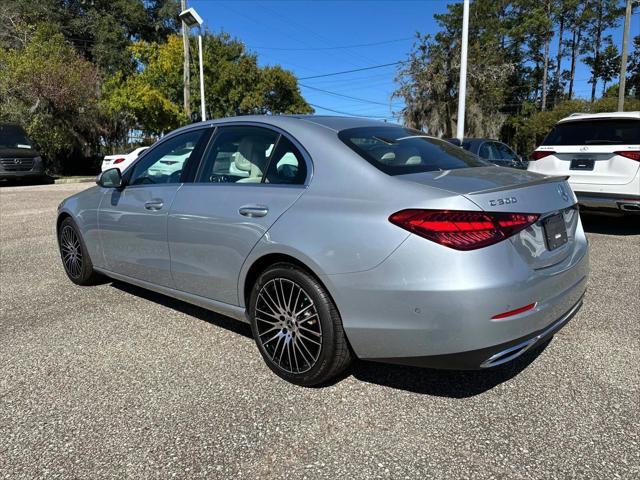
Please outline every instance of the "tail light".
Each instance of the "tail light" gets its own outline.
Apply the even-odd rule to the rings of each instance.
[[[531,161],[535,161],[543,158],[556,153],[555,151],[541,151],[535,150],[537,151],[533,151],[530,155],[529,158]]]
[[[452,211],[440,210],[406,209],[393,214],[389,218],[390,222],[413,233],[442,245],[458,250],[472,250],[488,246],[499,242],[516,234],[536,222],[540,215],[534,214],[494,212]]]
[[[113,164],[117,164],[121,163],[125,161],[125,158],[118,158],[113,161]]]
[[[639,161],[640,163],[640,151],[635,150],[637,151],[617,151],[613,153],[630,159],[635,161]]]

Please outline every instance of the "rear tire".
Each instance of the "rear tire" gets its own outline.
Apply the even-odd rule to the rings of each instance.
[[[344,332],[341,319],[335,304],[323,286],[311,275],[294,265],[286,263],[279,263],[270,267],[261,274],[253,287],[250,298],[249,313],[252,332],[259,350],[264,360],[271,370],[283,379],[298,385],[310,387],[325,384],[336,377],[347,368],[351,361],[352,357]]]
[[[67,217],[60,225],[58,233],[58,243],[61,257],[65,272],[70,280],[75,284],[84,286],[97,284],[100,281],[101,275],[94,271],[88,251],[80,234],[79,230],[71,217]]]

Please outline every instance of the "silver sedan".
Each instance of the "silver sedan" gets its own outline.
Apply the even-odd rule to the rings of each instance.
[[[289,382],[307,386],[325,384],[345,370],[353,358],[443,368],[466,369],[489,368],[509,361],[555,334],[581,307],[588,274],[588,248],[573,194],[565,179],[494,166],[451,144],[401,126],[351,118],[316,116],[248,116],[194,124],[167,135],[123,172],[112,168],[99,175],[96,186],[64,200],[59,207],[57,230],[63,265],[71,281],[85,286],[105,277],[131,283],[250,323],[257,347],[270,369]]]

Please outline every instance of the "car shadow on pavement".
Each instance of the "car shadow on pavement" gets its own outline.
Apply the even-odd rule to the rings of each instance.
[[[111,280],[111,286],[122,291],[145,299],[207,322],[215,326],[223,328],[237,334],[253,339],[250,326],[247,324],[229,317],[211,311],[153,291],[115,280]]]
[[[631,235],[640,235],[640,215],[633,215],[622,217],[595,214],[581,211],[581,218],[584,230],[588,233],[593,233],[609,235],[620,235],[624,236]]]
[[[516,376],[531,364],[544,350],[551,341],[548,340],[506,364],[486,370],[471,370],[467,371],[447,370],[438,370],[361,361],[357,362],[353,367],[351,373],[357,379],[362,381],[406,391],[440,397],[459,398],[466,398],[481,394]]]

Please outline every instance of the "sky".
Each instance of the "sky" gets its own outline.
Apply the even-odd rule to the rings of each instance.
[[[447,12],[446,5],[452,0],[376,1],[357,0],[347,1],[325,0],[307,1],[295,0],[263,1],[247,0],[188,0],[188,7],[194,7],[203,18],[207,29],[213,32],[224,31],[243,41],[249,49],[257,54],[259,65],[279,65],[293,72],[298,78],[302,94],[319,114],[346,114],[393,120],[403,106],[402,101],[391,96],[397,85],[394,80],[398,67],[394,65],[327,77],[307,78],[329,73],[366,68],[371,66],[394,63],[407,58],[417,32],[435,34],[438,30],[433,14]],[[575,96],[590,97],[589,71],[583,64],[577,64]],[[631,23],[630,39],[640,33],[640,11],[636,8]],[[620,50],[622,42],[622,20],[619,27],[608,32]],[[552,56],[556,48],[552,40]]]

